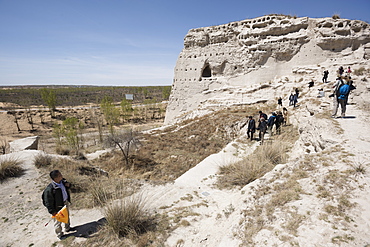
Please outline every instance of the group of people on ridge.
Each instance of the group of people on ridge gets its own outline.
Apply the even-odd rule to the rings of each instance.
[[[292,106],[296,107],[296,105],[298,102],[299,93],[299,89],[297,88],[296,87],[294,95],[292,92],[291,95],[289,97],[289,106],[294,105]]]
[[[259,132],[259,139],[261,142],[262,145],[263,143],[265,134],[269,132],[270,136],[274,133],[272,131],[274,124],[276,128],[276,133],[279,134],[281,133],[281,126],[286,122],[282,112],[280,111],[270,113],[273,114],[269,117],[264,113],[260,110],[259,113],[258,125],[256,128],[256,122],[253,117],[254,116],[249,116],[247,122],[246,122],[240,127],[243,128],[246,124],[247,126],[247,131],[248,139],[253,140],[254,133],[255,133],[257,129]],[[282,110],[287,112],[287,108],[282,108],[284,109]]]

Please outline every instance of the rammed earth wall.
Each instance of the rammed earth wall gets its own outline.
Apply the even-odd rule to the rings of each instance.
[[[235,94],[248,87],[285,77],[297,78],[305,75],[320,76],[322,68],[327,65],[326,69],[336,66],[356,63],[367,62],[370,56],[370,27],[368,23],[356,20],[325,18],[298,18],[282,15],[270,15],[253,19],[249,19],[217,26],[191,29],[184,39],[184,47],[179,56],[175,68],[173,85],[165,120],[166,124],[175,122],[205,104],[222,104],[226,101],[236,103],[247,100],[245,97],[235,96]],[[220,92],[228,91],[228,96],[215,99]]]

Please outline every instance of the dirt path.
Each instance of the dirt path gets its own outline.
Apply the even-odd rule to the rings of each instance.
[[[18,178],[11,178],[0,185],[0,196],[1,200],[0,207],[0,216],[1,214],[0,228],[2,232],[0,236],[0,246],[3,247],[47,246],[51,246],[55,242],[59,241],[54,232],[52,220],[45,228],[45,224],[50,220],[50,216],[45,207],[42,205],[41,196],[43,190],[50,181],[47,174],[40,174],[33,164],[33,158],[41,151],[31,150],[18,152],[1,156],[0,158],[13,157],[23,162],[22,165],[25,170],[24,174]],[[71,220],[72,226],[77,226],[77,231],[71,234],[77,236],[86,237],[94,232],[102,216],[99,210],[80,210],[78,211],[71,209]]]
[[[340,118],[335,119],[337,120],[344,131],[344,136],[346,141],[344,142],[346,149],[356,155],[357,162],[370,162],[370,145],[369,147],[370,139],[370,115],[358,109],[357,109],[355,105],[347,105],[347,115],[344,119]]]

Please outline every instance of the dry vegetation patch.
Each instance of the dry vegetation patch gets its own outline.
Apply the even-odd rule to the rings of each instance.
[[[123,176],[127,176],[138,179],[147,179],[157,181],[171,181],[175,179],[197,164],[202,160],[212,154],[218,152],[228,144],[231,140],[238,135],[238,123],[246,120],[246,116],[257,112],[256,108],[246,108],[237,107],[227,109],[205,116],[190,120],[185,121],[176,125],[168,127],[163,130],[152,131],[141,136],[141,147],[137,152],[130,156],[131,163],[128,166],[117,153],[108,154],[95,162],[104,169],[118,173]]]
[[[274,140],[258,147],[251,155],[240,161],[220,168],[220,176],[217,183],[219,188],[231,188],[235,186],[244,186],[251,182],[261,177],[273,169],[276,165],[285,163],[287,158],[287,154],[294,143],[298,138],[298,131],[291,126],[284,126],[281,135],[274,137]]]
[[[242,228],[237,234],[246,246],[255,244],[254,239],[259,232],[264,229],[274,233],[280,241],[294,245],[298,243],[296,238],[299,234],[299,229],[301,225],[312,217],[323,221],[332,225],[333,229],[341,230],[336,238],[333,238],[333,243],[345,242],[349,243],[353,238],[343,238],[341,233],[345,233],[351,224],[355,224],[349,213],[356,205],[351,199],[353,195],[354,186],[359,176],[366,172],[366,165],[362,163],[355,163],[351,161],[351,154],[344,151],[342,147],[338,145],[333,145],[318,153],[312,154],[307,154],[298,162],[294,163],[282,170],[274,173],[273,177],[264,183],[260,183],[254,191],[254,194],[245,201],[247,209],[243,211],[244,218],[239,222]],[[298,213],[296,205],[298,205],[293,202],[304,198],[309,198],[310,202],[322,207],[322,211],[314,212]],[[275,222],[280,219],[286,219],[282,222]],[[331,157],[339,157],[335,160]],[[336,170],[332,167],[338,167]],[[307,180],[308,177],[313,179]]]
[[[17,177],[22,175],[24,171],[24,170],[21,166],[21,161],[15,158],[5,157],[6,158],[2,157],[0,159],[0,183],[4,181],[8,178],[13,177]]]

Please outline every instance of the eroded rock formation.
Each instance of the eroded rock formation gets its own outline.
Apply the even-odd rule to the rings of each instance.
[[[11,153],[26,150],[38,150],[38,144],[39,136],[31,136],[33,137],[28,137],[21,139],[19,139],[9,143],[10,147],[10,151]]]
[[[252,91],[261,84],[286,78],[293,81],[306,74],[316,78],[321,75],[323,68],[332,70],[330,75],[334,76],[336,66],[346,65],[359,66],[367,63],[370,56],[370,27],[368,23],[356,20],[325,18],[298,18],[282,15],[271,15],[258,18],[229,23],[224,25],[193,29],[188,32],[184,39],[184,47],[180,54],[176,64],[172,90],[166,116],[166,123],[173,123],[185,115],[190,116],[191,112],[205,105],[222,105],[226,103],[243,103],[261,100],[261,95],[248,96],[247,91]],[[247,97],[243,97],[244,93]]]

